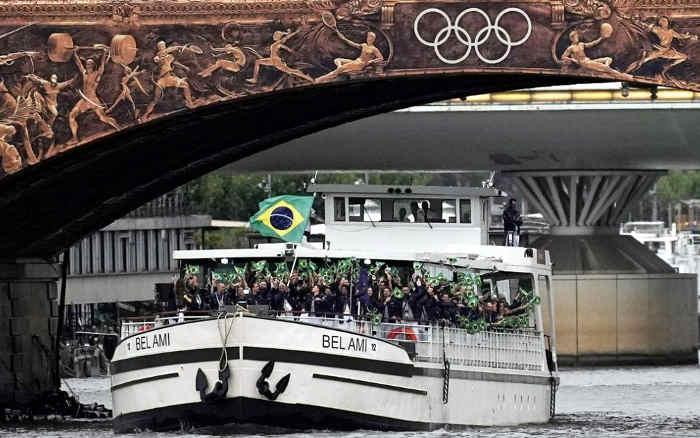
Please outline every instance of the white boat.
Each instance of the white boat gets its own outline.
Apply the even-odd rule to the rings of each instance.
[[[489,290],[511,299],[518,287],[528,286],[546,305],[547,322],[540,305],[531,307],[525,319],[528,326],[515,329],[493,328],[481,331],[412,322],[390,324],[359,319],[357,314],[325,317],[287,312],[271,318],[239,311],[189,319],[175,317],[122,323],[122,338],[112,361],[113,428],[117,432],[170,429],[233,423],[251,423],[292,428],[419,430],[477,425],[510,425],[548,422],[554,413],[558,379],[553,334],[554,322],[549,254],[531,249],[486,246],[490,198],[501,194],[493,189],[363,186],[311,186],[308,190],[325,194],[325,241],[318,244],[265,244],[254,249],[178,251],[174,255],[184,266],[200,266],[200,275],[227,268],[241,261],[328,260],[356,259],[368,264],[375,260],[398,265],[419,261],[431,274],[465,272],[480,276]],[[435,219],[429,223],[393,221],[393,216],[412,201],[431,200]]]
[[[620,230],[620,235],[629,235],[644,245],[681,274],[698,274],[700,263],[700,235],[690,231],[677,231],[675,222],[670,229],[665,228],[663,222],[656,221],[654,222],[628,222],[621,225]],[[697,286],[698,298],[700,304],[700,282]]]

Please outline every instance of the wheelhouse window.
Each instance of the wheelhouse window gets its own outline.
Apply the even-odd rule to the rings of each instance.
[[[452,199],[399,199],[394,201],[395,221],[400,222],[404,222],[423,223],[427,222],[434,223],[456,223],[456,200]]]
[[[346,222],[346,214],[345,197],[334,197],[334,220],[337,222]]]
[[[350,197],[348,207],[348,215],[350,222],[373,222],[434,223],[457,223],[457,201],[453,199],[424,199],[415,198],[411,199],[373,198]],[[336,221],[338,208],[336,204]]]
[[[391,221],[391,212],[389,215],[389,220],[384,213],[388,205],[388,208],[390,213],[391,204],[391,199],[358,198],[349,198],[349,220],[352,222],[372,222]]]
[[[460,199],[460,223],[470,224],[472,223],[471,212],[471,199]]]

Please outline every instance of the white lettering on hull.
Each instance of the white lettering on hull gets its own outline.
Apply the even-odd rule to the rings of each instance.
[[[368,343],[367,338],[357,337],[345,337],[338,335],[324,335],[322,337],[322,348],[327,349],[361,352],[367,352],[369,347],[372,351],[376,351],[376,343]]]
[[[153,349],[157,349],[171,346],[172,344],[170,332],[159,332],[161,333],[146,334],[134,337],[127,341],[126,347],[128,352],[134,351],[138,352]]]

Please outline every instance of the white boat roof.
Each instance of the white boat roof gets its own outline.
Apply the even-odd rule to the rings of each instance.
[[[487,246],[481,246],[454,248],[446,248],[446,252],[427,252],[417,251],[413,252],[384,250],[379,251],[370,249],[366,250],[325,249],[318,247],[296,245],[295,255],[300,258],[324,258],[343,259],[348,258],[426,262],[452,265],[459,267],[478,269],[510,271],[551,271],[551,264],[548,253],[544,253],[544,258],[538,257],[545,262],[538,265],[537,250],[519,247]],[[294,244],[278,243],[274,244],[261,244],[254,249],[179,250],[173,252],[173,259],[178,260],[209,260],[218,261],[225,259],[284,258],[286,250],[294,248]],[[526,251],[531,251],[532,256],[526,256]]]
[[[378,185],[356,184],[310,184],[306,191],[310,193],[342,194],[352,194],[356,195],[365,194],[369,194],[412,197],[413,196],[438,196],[461,197],[500,197],[505,196],[504,192],[495,188],[467,187],[427,186],[401,185]]]

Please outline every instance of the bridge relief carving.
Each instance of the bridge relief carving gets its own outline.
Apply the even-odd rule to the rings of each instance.
[[[13,1],[0,3],[0,178],[115,131],[177,111],[241,97],[295,87],[309,87],[331,82],[416,74],[485,73],[540,73],[643,82],[700,90],[700,0],[668,3],[664,0],[627,1],[567,0],[473,1],[469,2],[406,0],[274,0],[201,2],[179,1],[46,1],[35,2]]]

